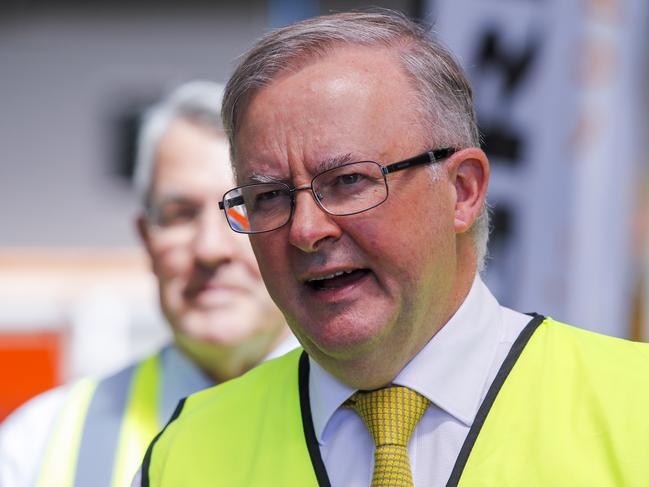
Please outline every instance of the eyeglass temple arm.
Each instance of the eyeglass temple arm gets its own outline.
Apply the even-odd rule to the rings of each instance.
[[[219,209],[223,210],[226,208],[225,205],[227,202],[227,207],[230,208],[236,206],[241,205],[245,202],[242,196],[238,196],[236,197],[230,198],[226,200],[225,199],[222,201],[218,203],[219,207]]]
[[[417,165],[421,165],[429,163],[434,163],[444,159],[450,156],[457,151],[455,148],[444,148],[425,153],[402,161],[391,164],[387,166],[382,166],[382,170],[383,174],[387,174],[409,168]]]

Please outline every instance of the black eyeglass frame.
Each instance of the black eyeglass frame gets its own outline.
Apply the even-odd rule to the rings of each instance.
[[[225,196],[232,191],[253,186],[269,184],[270,183],[254,183],[236,187],[229,190],[223,195],[223,199],[218,203],[220,211],[222,209],[228,225],[235,233],[252,234],[267,233],[283,227],[291,221],[295,207],[295,192],[310,189],[316,202],[321,209],[328,214],[335,216],[349,216],[361,213],[377,207],[386,201],[389,195],[389,187],[386,176],[391,173],[403,170],[420,165],[439,162],[449,157],[459,150],[455,148],[443,148],[425,152],[407,159],[384,166],[374,161],[356,161],[345,164],[329,169],[318,174],[313,177],[309,185],[298,187],[292,187],[288,184],[283,182],[271,183],[286,187],[290,197],[290,211],[286,222],[279,226],[268,230],[254,231],[241,231],[233,228],[227,215],[225,204]],[[313,187],[314,180],[327,173],[349,165],[371,162],[379,166],[383,177],[386,189],[386,194],[384,199],[374,205],[364,209],[348,213],[334,213],[324,207]],[[235,200],[235,204],[230,204],[228,208],[244,204],[242,195],[229,200]]]

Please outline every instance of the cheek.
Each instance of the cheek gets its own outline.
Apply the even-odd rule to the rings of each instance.
[[[152,258],[154,271],[158,278],[164,281],[183,276],[190,271],[192,264],[192,259],[189,251],[182,248],[160,248],[153,250]]]
[[[360,246],[386,282],[398,281],[402,284],[416,286],[421,278],[443,266],[443,262],[450,258],[454,247],[453,219],[451,214],[445,218],[437,218],[433,212],[423,212],[416,216],[398,211],[386,212],[375,219],[359,220],[349,232],[353,234],[353,240]]]
[[[258,264],[258,267],[262,275],[266,274],[271,270],[272,264],[278,265],[278,260],[280,257],[280,253],[278,250],[280,242],[276,239],[272,238],[268,235],[263,234],[250,237],[251,248],[253,253],[254,259]]]
[[[258,235],[250,238],[251,246],[254,252],[255,262],[258,263],[257,271],[263,280],[268,293],[275,299],[279,297],[281,289],[288,289],[287,285],[282,286],[278,284],[287,282],[286,274],[290,272],[290,266],[286,259],[283,250],[281,237],[273,238],[269,235]],[[278,285],[275,285],[276,281]]]
[[[241,261],[245,266],[246,269],[250,276],[256,280],[260,280],[261,278],[260,267],[257,260],[255,253],[247,237],[242,237],[245,239],[240,242],[240,244],[238,247],[238,254]]]

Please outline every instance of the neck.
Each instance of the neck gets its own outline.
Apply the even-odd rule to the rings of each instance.
[[[289,331],[287,327],[282,327],[278,333],[271,337],[260,337],[234,347],[230,346],[224,346],[191,339],[178,333],[175,337],[176,346],[193,362],[216,383],[221,383],[239,376],[251,369],[265,359],[280,343],[288,338]]]

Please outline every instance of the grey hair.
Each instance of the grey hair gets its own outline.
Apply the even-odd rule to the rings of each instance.
[[[262,88],[269,85],[278,75],[299,69],[306,64],[325,57],[338,47],[345,44],[386,48],[395,53],[416,91],[422,116],[429,134],[431,147],[453,147],[458,149],[481,146],[473,103],[472,89],[462,69],[450,51],[431,36],[430,29],[416,23],[400,12],[384,9],[374,9],[369,11],[340,13],[308,19],[268,33],[243,57],[226,86],[222,110],[223,123],[230,142],[231,160],[236,161],[236,139],[241,118],[252,96]],[[489,215],[486,203],[472,229],[479,270],[483,268],[486,255],[489,230]]]
[[[134,175],[135,188],[144,208],[148,208],[150,201],[150,195],[156,156],[159,144],[171,124],[178,119],[184,119],[205,127],[224,132],[224,128],[221,120],[220,111],[224,89],[222,85],[208,81],[196,80],[185,83],[179,86],[146,111],[138,133],[136,159]]]

